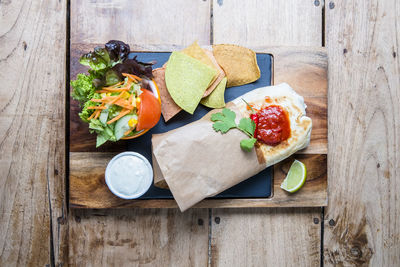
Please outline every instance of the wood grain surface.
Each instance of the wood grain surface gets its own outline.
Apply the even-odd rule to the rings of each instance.
[[[251,208],[253,209],[213,209],[212,214],[211,239],[211,266],[319,266],[320,260],[320,215],[312,208],[304,208],[300,209],[294,208],[280,209]]]
[[[323,0],[316,6],[312,0],[305,1],[297,0],[287,0],[283,1],[275,0],[271,1],[257,0],[246,1],[234,0],[225,1],[217,0],[213,0],[213,43],[232,43],[240,45],[253,46],[312,46],[321,45],[323,36],[322,31],[322,12]]]
[[[65,182],[65,73],[66,34],[66,5],[64,1],[0,1],[0,159],[0,266],[53,266],[66,263],[67,253],[67,244]]]
[[[330,6],[326,9],[327,43],[330,58],[329,89],[329,186],[330,202],[325,214],[324,251],[324,261],[326,266],[400,266],[400,260],[400,144],[400,63],[399,59],[400,21],[400,6],[397,0],[390,1],[343,1]]]
[[[110,40],[124,40],[124,42],[138,46],[144,45],[157,47],[161,44],[176,45],[190,45],[194,40],[198,40],[200,45],[209,44],[210,40],[210,1],[186,0],[163,1],[155,0],[139,0],[134,2],[125,0],[109,1],[99,1],[71,0],[71,43],[105,43]]]
[[[249,1],[230,0],[152,1],[105,0],[37,1],[0,1],[0,165],[0,254],[0,266],[197,266],[262,266],[319,266],[322,249],[324,266],[400,266],[399,187],[400,94],[399,29],[400,6],[396,0],[376,1],[253,0]],[[71,5],[71,43],[103,43],[111,38],[124,40],[139,47],[158,49],[158,44],[187,45],[197,38],[201,44],[225,42],[248,46],[282,45],[305,46],[319,46],[326,43],[329,57],[329,158],[329,206],[325,210],[322,229],[320,222],[321,208],[192,209],[185,213],[172,209],[71,210],[66,219],[64,142],[65,90],[66,12],[68,1]]]
[[[228,207],[232,208],[237,207],[316,207],[327,205],[327,155],[323,154],[297,154],[274,166],[273,193],[271,198],[228,199],[208,199],[201,202],[193,207],[197,208]],[[107,164],[117,153],[97,152],[74,152],[70,154],[70,208],[95,208],[97,209],[138,207],[145,208],[178,208],[174,199],[135,200],[124,200],[119,198],[112,194],[106,185],[104,175]],[[307,168],[307,181],[303,188],[295,194],[289,194],[280,189],[280,185],[286,176],[291,164],[296,158],[306,164]]]
[[[73,210],[70,215],[70,227],[69,234],[70,242],[69,265],[74,266],[201,266],[206,266],[208,262],[208,237],[209,229],[207,209],[201,209],[191,210],[186,213],[182,213],[176,209],[122,209],[105,211],[85,210]]]

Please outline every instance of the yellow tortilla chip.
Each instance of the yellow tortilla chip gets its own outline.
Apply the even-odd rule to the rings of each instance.
[[[200,101],[204,93],[208,87],[212,79],[216,76],[217,72],[216,70],[194,58],[180,52],[172,52],[165,70],[165,78],[167,89],[175,103],[190,114],[194,114],[193,113]]]
[[[196,40],[193,44],[187,47],[181,51],[183,53],[196,59],[209,66],[213,68],[215,68],[213,63],[212,61],[207,55],[204,49],[202,48],[201,48],[198,44]]]
[[[226,75],[227,79],[227,87],[237,86],[253,82],[260,78],[260,71],[258,66],[255,52],[247,48],[234,45],[223,44],[219,45],[213,45],[213,53],[218,63],[223,69]]]
[[[212,59],[207,55],[206,50],[199,46],[196,40],[193,44],[187,47],[181,51],[183,53],[194,58],[211,67],[218,71],[220,70],[215,66],[215,65]],[[217,78],[218,76],[216,75],[212,80],[210,83],[210,87],[212,85]]]
[[[152,71],[154,78],[155,83],[156,83],[160,93],[161,101],[161,111],[165,121],[166,122],[182,110],[174,101],[170,95],[167,89],[165,81],[165,67],[161,67],[163,68],[157,68]]]
[[[201,102],[202,105],[212,108],[221,108],[225,106],[225,103],[224,96],[227,80],[227,79],[225,76],[222,80],[211,94],[205,98],[202,99]]]

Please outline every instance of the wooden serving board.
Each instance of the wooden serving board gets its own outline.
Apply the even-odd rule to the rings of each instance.
[[[285,82],[292,86],[296,92],[303,96],[307,105],[307,114],[313,122],[310,146],[274,166],[274,172],[272,194],[270,198],[224,199],[205,199],[194,207],[205,208],[263,207],[310,207],[327,205],[327,110],[327,56],[325,48],[301,47],[253,47],[252,49],[259,53],[267,53],[273,55],[272,74],[272,84],[277,84]],[[98,149],[95,148],[96,136],[89,134],[87,124],[82,122],[78,115],[80,108],[77,102],[71,99],[70,104],[70,154],[69,200],[71,208],[93,208],[97,209],[127,207],[156,208],[176,208],[178,204],[172,199],[128,200],[121,199],[113,195],[106,186],[104,178],[105,169],[110,159],[117,154],[126,150],[127,143],[123,141],[115,143],[107,143]],[[294,158],[298,159],[307,165],[307,180],[303,188],[296,193],[292,194],[287,193],[279,188]],[[77,73],[87,71],[78,62],[80,55],[93,49],[96,45],[85,45],[73,44],[71,48],[71,78],[74,79]],[[166,52],[181,49],[174,47],[160,47],[158,52]],[[154,48],[148,49],[141,47],[134,47],[133,50],[142,52],[150,50],[155,53]]]

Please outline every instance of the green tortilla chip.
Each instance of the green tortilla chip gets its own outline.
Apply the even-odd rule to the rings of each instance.
[[[165,78],[167,89],[175,103],[188,113],[193,114],[203,95],[212,80],[217,75],[217,71],[196,59],[193,58],[183,53],[174,51],[171,55],[168,61],[165,72]]]
[[[227,80],[225,76],[221,81],[209,96],[206,97],[201,100],[201,104],[208,107],[213,108],[221,108],[225,106],[224,94],[226,86]]]

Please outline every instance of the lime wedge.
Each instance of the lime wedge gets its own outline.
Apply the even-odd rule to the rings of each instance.
[[[292,164],[287,175],[285,179],[281,184],[281,188],[287,191],[288,192],[293,193],[297,191],[304,185],[306,178],[307,171],[306,170],[306,166],[301,162],[297,160],[295,160]]]

